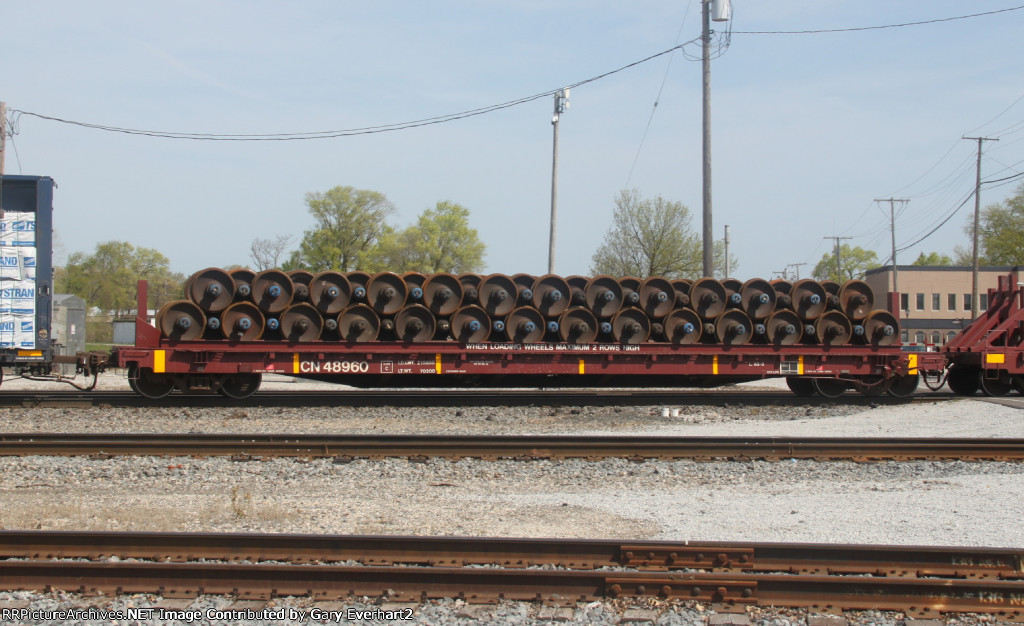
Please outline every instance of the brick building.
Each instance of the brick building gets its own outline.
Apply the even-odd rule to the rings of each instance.
[[[960,266],[909,266],[897,266],[897,286],[900,292],[900,319],[903,344],[925,344],[939,346],[958,333],[971,318],[972,268]],[[874,291],[876,299],[875,308],[887,308],[887,294],[892,291],[892,265],[867,270],[864,279]],[[1009,266],[980,266],[979,271],[979,312],[987,310],[987,290],[996,288],[998,277],[1009,273],[1013,268]]]

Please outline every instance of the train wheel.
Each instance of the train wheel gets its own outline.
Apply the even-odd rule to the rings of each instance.
[[[817,392],[824,397],[835,398],[843,394],[848,388],[848,383],[839,379],[827,378],[816,378],[812,381]]]
[[[1005,375],[1001,375],[996,378],[989,378],[984,375],[979,376],[981,390],[986,396],[995,397],[1001,397],[1007,395],[1013,388],[1012,383],[1009,377]]]
[[[817,393],[812,379],[791,376],[786,378],[786,382],[789,389],[799,396],[804,397],[809,397],[813,396]]]
[[[149,368],[133,368],[129,372],[128,378],[131,389],[138,394],[151,399],[159,399],[167,396],[175,387],[173,379],[169,374],[156,374]]]
[[[947,378],[947,383],[950,389],[954,394],[964,396],[972,396],[977,392],[980,386],[980,370],[976,368],[958,366],[954,365],[949,370]]]
[[[217,388],[217,392],[221,395],[227,398],[240,399],[251,397],[260,387],[262,380],[261,374],[256,373],[254,374],[239,374],[226,377]]]
[[[920,380],[919,374],[909,374],[904,376],[898,375],[893,378],[891,384],[887,390],[889,395],[894,397],[901,398],[909,397],[915,393],[918,387]]]

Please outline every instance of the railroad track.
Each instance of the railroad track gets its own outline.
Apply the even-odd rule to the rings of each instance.
[[[193,597],[204,594],[225,594],[247,599],[300,596],[331,600],[387,594],[391,601],[417,601],[446,597],[481,602],[507,599],[566,604],[602,598],[657,598],[702,601],[733,609],[751,605],[806,607],[815,610],[870,609],[901,610],[918,617],[936,617],[943,612],[981,612],[1016,621],[1024,619],[1024,550],[980,548],[704,542],[624,542],[560,539],[517,539],[228,534],[1,531],[0,556],[10,560],[0,561],[0,588],[10,590],[59,589],[86,594],[155,593],[166,597]]]
[[[358,435],[218,434],[0,433],[0,456],[50,455],[55,456],[89,455],[98,458],[125,455],[154,456],[230,456],[239,461],[273,457],[333,458],[337,463],[357,459],[406,458],[421,461],[431,457],[529,460],[578,458],[589,459],[613,458],[644,459],[749,460],[799,459],[868,461],[889,460],[902,461],[917,460],[1024,461],[1024,439],[945,438],[844,438],[593,436],[551,435],[508,436],[442,435]]]
[[[265,406],[301,407],[370,406],[418,407],[427,406],[519,406],[548,405],[555,406],[578,405],[594,406],[632,404],[660,404],[667,405],[696,404],[716,406],[734,405],[817,406],[824,402],[856,406],[896,405],[911,403],[931,403],[959,399],[948,392],[926,393],[908,398],[896,398],[888,396],[867,397],[849,392],[837,398],[801,397],[787,391],[750,391],[738,389],[687,389],[647,389],[641,390],[591,389],[368,389],[319,391],[299,390],[294,392],[262,391],[247,399],[227,399],[215,394],[173,394],[158,400],[144,398],[130,391],[65,391],[29,392],[0,390],[0,407],[43,407],[66,408],[113,407],[178,407]]]

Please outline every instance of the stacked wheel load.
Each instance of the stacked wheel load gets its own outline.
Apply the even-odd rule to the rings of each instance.
[[[285,271],[207,268],[192,275],[186,283],[185,298],[167,304],[157,313],[157,327],[165,338],[176,341],[396,342],[411,343],[450,340],[461,342],[672,344],[864,345],[883,346],[897,344],[900,336],[898,321],[889,311],[874,309],[875,299],[869,285],[856,279],[840,284],[807,279],[794,282],[703,278],[697,280],[600,276],[437,274]]]

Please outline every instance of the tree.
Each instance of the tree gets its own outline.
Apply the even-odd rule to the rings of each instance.
[[[181,298],[185,279],[182,274],[170,272],[168,259],[156,250],[144,248],[136,248],[127,242],[111,241],[98,244],[94,253],[90,255],[80,252],[71,253],[64,267],[56,274],[56,287],[58,291],[73,294],[85,300],[87,305],[117,316],[127,315],[136,308],[136,287],[138,279],[146,279],[149,283],[149,308],[158,308],[167,301]]]
[[[946,255],[941,254],[937,252],[932,252],[926,255],[923,251],[916,260],[911,264],[917,266],[951,266],[953,263],[953,259]]]
[[[280,259],[283,255],[286,249],[291,245],[292,239],[292,235],[277,235],[274,240],[257,238],[251,243],[250,256],[255,266],[255,271],[259,272],[264,270],[278,267],[280,263]]]
[[[834,252],[826,253],[814,268],[812,276],[817,280],[828,280],[840,283],[856,278],[862,278],[867,270],[878,265],[878,258],[876,252],[844,244],[840,248],[841,273],[838,267]]]
[[[980,216],[979,233],[979,255],[981,263],[987,265],[1015,265],[1024,261],[1024,182],[1018,187],[1016,195],[1000,203],[990,205],[983,210]],[[973,230],[973,222],[969,228]]]
[[[339,186],[324,193],[307,193],[306,200],[310,213],[316,220],[316,227],[305,232],[298,250],[294,251],[285,267],[289,269],[301,268],[316,272],[325,270],[350,271],[361,267],[367,261],[371,251],[389,230],[386,219],[395,212],[395,208],[382,193]]]
[[[616,199],[612,225],[606,233],[604,240],[592,257],[591,273],[644,278],[651,276],[663,276],[669,278],[695,278],[703,275],[702,241],[693,230],[690,212],[682,203],[668,201],[659,196],[653,200],[641,198],[637,190],[622,190]],[[724,246],[716,243],[714,257],[716,274],[724,272]]]
[[[414,271],[426,273],[448,272],[453,273],[476,272],[481,271],[486,247],[479,239],[477,231],[469,226],[469,210],[461,205],[448,201],[442,201],[419,215],[417,223],[403,230],[386,233],[371,256],[369,268],[376,271],[388,270],[398,272]]]

